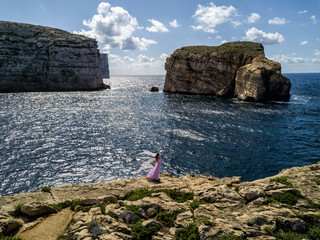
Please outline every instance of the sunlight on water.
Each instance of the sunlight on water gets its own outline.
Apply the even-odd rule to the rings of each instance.
[[[145,150],[163,153],[162,172],[169,172],[177,175],[201,173],[221,177],[237,175],[242,176],[244,180],[251,180],[272,175],[284,168],[314,163],[320,160],[320,133],[320,99],[319,92],[314,90],[320,87],[320,75],[288,74],[292,82],[292,100],[288,103],[257,104],[240,102],[234,99],[217,99],[213,97],[182,95],[149,92],[152,86],[163,87],[165,76],[117,76],[104,81],[111,86],[111,90],[92,92],[65,92],[0,94],[1,103],[0,112],[0,195],[23,192],[33,189],[38,189],[45,185],[54,186],[104,181],[108,180],[144,176],[147,172],[137,172],[145,157],[137,154]]]

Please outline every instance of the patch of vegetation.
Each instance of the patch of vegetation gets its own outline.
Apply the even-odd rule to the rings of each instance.
[[[192,200],[194,195],[194,193],[192,192],[182,192],[176,189],[163,189],[165,190],[160,190],[158,191],[164,192],[172,199],[176,202],[180,203],[184,202],[188,200]]]
[[[79,200],[74,200],[72,201],[65,201],[61,203],[57,204],[50,204],[49,206],[54,208],[59,211],[60,211],[65,208],[70,207],[71,210],[74,211],[76,206],[80,205],[81,201]]]
[[[108,215],[113,218],[117,220],[118,218],[119,220],[119,215],[110,211],[107,213],[105,214]]]
[[[184,211],[185,211],[185,209],[181,209],[179,210],[175,210],[172,212],[163,211],[158,213],[156,217],[157,220],[162,224],[167,227],[173,227],[176,220],[178,214]]]
[[[73,240],[73,237],[71,233],[67,233],[69,234],[60,234],[57,239],[58,240]]]
[[[140,213],[139,206],[127,205],[124,206],[133,213],[137,215],[141,214]]]
[[[207,204],[207,202],[198,200],[195,200],[189,204],[190,207],[193,212],[196,208],[197,208],[202,204]]]
[[[99,236],[105,233],[107,233],[107,231],[102,229],[101,228],[97,220],[98,219],[95,219],[91,221],[88,227],[89,232],[92,234],[93,239],[97,239],[98,238],[99,240]]]
[[[160,227],[159,225],[153,226],[145,227],[142,225],[142,221],[139,221],[133,225],[131,229],[131,234],[134,240],[152,240],[152,236],[156,234],[160,229]]]
[[[287,192],[282,194],[273,194],[269,197],[268,198],[268,202],[279,202],[285,204],[286,204],[289,206],[295,205],[299,199],[301,199],[305,197],[297,190],[295,190],[291,192]]]
[[[21,208],[23,205],[24,204],[19,204],[15,206],[15,210],[9,214],[12,215],[10,216],[17,217],[23,215],[22,211],[21,213]]]
[[[41,191],[44,192],[51,192],[51,187],[47,186],[45,186],[41,188]]]
[[[96,206],[100,207],[101,213],[104,215],[106,215],[106,208],[104,204],[99,204]]]
[[[279,183],[283,184],[291,188],[294,186],[292,184],[288,182],[288,177],[286,176],[282,176],[284,177],[279,177],[270,179],[269,182],[272,183],[272,182]]]
[[[231,42],[223,44],[220,46],[193,46],[183,47],[179,49],[176,50],[173,54],[173,56],[177,56],[180,57],[186,54],[189,54],[204,55],[213,53],[220,54],[228,52],[229,53],[231,52],[237,54],[245,54],[250,55],[257,56],[263,53],[263,47],[262,45],[258,43],[242,41],[237,41],[239,42]]]
[[[190,223],[187,228],[183,229],[178,229],[175,233],[175,240],[200,240],[200,234],[198,228],[195,223]]]
[[[154,194],[154,191],[149,190],[146,188],[142,188],[137,190],[131,191],[125,194],[124,199],[125,200],[132,201],[136,201],[143,198],[148,197],[150,197],[153,192]]]
[[[0,236],[0,240],[22,240],[22,239],[18,237],[6,236]]]
[[[204,224],[204,225],[213,227],[214,226],[214,222],[213,224],[209,219],[211,218],[205,217],[197,219],[199,222]]]
[[[216,236],[210,239],[213,240],[238,240],[242,239],[238,236],[232,233],[232,234],[225,235],[223,234]]]
[[[320,204],[318,204],[314,203],[314,201],[310,199],[307,199],[307,200],[309,204],[310,208],[316,209],[320,209]]]
[[[179,191],[180,190],[174,189],[152,190],[150,190],[146,188],[142,188],[137,190],[131,191],[125,194],[124,199],[124,200],[135,201],[142,199],[146,197],[150,197],[153,193],[163,192],[167,194],[170,198],[179,203],[184,202],[188,200],[192,200],[194,195],[192,192],[187,192],[187,193]]]

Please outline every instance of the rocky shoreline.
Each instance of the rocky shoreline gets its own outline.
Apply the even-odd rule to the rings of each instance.
[[[161,174],[161,183],[150,182],[144,177],[136,179],[117,180],[101,183],[55,187],[48,187],[30,192],[0,197],[0,235],[13,235],[22,239],[120,239],[189,239],[218,239],[319,239],[320,233],[320,162],[314,165],[285,169],[275,176],[248,182],[241,182],[240,177],[224,178],[202,175],[188,175],[180,177],[175,177],[170,174]]]

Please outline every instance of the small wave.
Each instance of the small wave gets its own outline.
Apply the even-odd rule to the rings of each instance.
[[[195,131],[188,131],[181,129],[175,129],[174,128],[173,133],[176,135],[180,137],[188,138],[198,141],[204,141],[206,140],[206,136]]]

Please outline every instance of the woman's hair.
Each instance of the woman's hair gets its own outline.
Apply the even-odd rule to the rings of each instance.
[[[159,158],[160,156],[160,154],[158,152],[155,157],[155,158]]]

